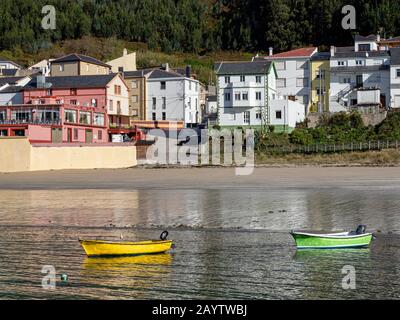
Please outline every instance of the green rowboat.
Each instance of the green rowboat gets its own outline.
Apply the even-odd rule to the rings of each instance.
[[[365,226],[362,225],[357,227],[357,231],[334,233],[315,233],[305,232],[297,231],[299,232],[292,231],[291,233],[296,243],[298,249],[326,249],[343,248],[347,248],[368,247],[373,237],[372,233],[365,232]]]

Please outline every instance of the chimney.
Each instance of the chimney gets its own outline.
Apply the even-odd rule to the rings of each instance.
[[[331,56],[332,58],[335,54],[335,50],[336,52],[335,46],[331,46],[330,51]]]
[[[380,42],[381,41],[381,37],[379,33],[377,35],[377,42]]]
[[[273,47],[269,47],[269,56],[273,56]]]
[[[165,63],[161,65],[161,68],[165,70],[165,71],[169,71],[169,63]]]
[[[126,48],[124,48],[123,51],[123,56],[126,56],[128,53]]]
[[[188,65],[186,67],[186,77],[189,78],[191,77],[191,67],[192,66]]]

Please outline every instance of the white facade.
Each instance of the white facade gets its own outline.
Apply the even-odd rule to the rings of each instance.
[[[357,94],[359,88],[380,89],[380,102],[386,107],[390,105],[391,98],[390,87],[390,71],[389,66],[390,62],[390,58],[387,52],[382,51],[360,52],[349,51],[336,53],[336,48],[331,48],[331,54],[330,67],[331,71],[330,86],[330,107],[331,111],[340,110],[362,103],[362,101],[358,101],[358,97],[363,97]]]
[[[181,76],[178,74],[172,77],[170,72],[168,76],[162,77],[153,77],[150,75],[147,80],[147,109],[146,120],[151,120],[158,121],[162,120],[177,121],[183,121],[186,126],[192,126],[201,122],[200,97],[200,85],[198,80],[193,79]]]
[[[129,99],[129,92],[126,83],[122,80],[121,76],[117,75],[108,83],[107,88],[107,111],[109,115],[118,116],[130,116]]]
[[[15,69],[19,70],[22,68],[19,65],[9,60],[4,59],[0,59],[0,69]]]
[[[262,110],[268,113],[269,125],[281,126],[287,129],[295,127],[296,123],[304,120],[305,116],[305,109],[303,104],[285,99],[281,99],[277,93],[276,86],[276,73],[272,64],[267,74],[261,71],[254,74],[231,74],[229,67],[223,68],[218,68],[217,72],[218,78],[217,94],[218,106],[218,124],[221,126],[231,127],[254,126],[258,126],[262,125]],[[249,70],[243,62],[241,67],[244,71]],[[226,74],[219,69],[228,70]],[[231,63],[231,67],[237,69],[237,67]],[[268,104],[268,109],[265,105]]]
[[[393,108],[400,108],[400,65],[394,64],[393,63],[390,67],[390,92],[391,100],[390,107]]]

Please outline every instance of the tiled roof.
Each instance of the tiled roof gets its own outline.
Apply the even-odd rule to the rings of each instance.
[[[214,68],[217,74],[225,75],[230,75],[253,74],[264,74],[268,72],[271,66],[271,61],[265,61],[237,62],[221,62],[215,63]]]
[[[100,75],[78,76],[66,76],[46,77],[45,79],[46,83],[50,83],[49,88],[102,88],[106,86],[117,74],[109,74],[107,75]],[[25,89],[37,89],[37,77],[34,77],[25,87]]]
[[[149,76],[149,79],[168,78],[181,78],[184,77],[180,74],[173,71],[168,71],[160,69],[154,69]]]
[[[372,34],[367,36],[356,35],[355,37],[355,41],[359,42],[360,41],[375,41],[377,40],[377,36]]]
[[[107,67],[111,68],[111,66],[99,60],[92,57],[80,54],[73,53],[59,58],[52,61],[51,63],[57,63],[68,62],[81,61],[89,63]]]
[[[19,69],[2,69],[0,73],[1,75],[8,76],[16,76],[17,72],[18,74]]]
[[[260,58],[268,59],[289,58],[312,57],[311,56],[316,52],[317,48],[315,47],[309,47],[305,48],[301,48],[272,55],[273,56],[268,56],[262,57]]]
[[[14,84],[19,80],[23,79],[25,77],[0,77],[0,86],[1,86],[5,84]]]
[[[143,69],[141,70],[133,71],[129,71],[123,72],[123,76],[126,78],[133,77],[142,77],[147,74],[151,72],[154,69]]]
[[[329,60],[331,56],[330,52],[318,52],[312,56],[311,59],[313,61],[325,60]]]

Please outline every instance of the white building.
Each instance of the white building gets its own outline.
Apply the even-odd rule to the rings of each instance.
[[[379,51],[376,42],[376,38],[371,36],[367,37],[356,36],[354,47],[331,47],[330,70],[331,68],[330,89],[330,108],[332,112],[346,110],[349,108],[356,106],[368,100],[368,97],[362,98],[363,94],[370,95],[372,90],[376,96],[376,90],[379,90],[380,104],[385,107],[390,106],[390,57],[388,51],[383,50]]]
[[[0,79],[0,106],[10,105],[14,105],[23,104],[23,97],[22,88],[32,79],[29,77],[5,77]]]
[[[270,48],[269,56],[258,57],[254,57],[252,61],[260,61],[265,60],[270,61],[274,61],[278,78],[276,88],[278,93],[286,99],[287,98],[294,100],[302,104],[307,111],[310,100],[310,89],[311,85],[310,72],[310,60],[313,55],[318,52],[318,48],[314,47],[302,48],[276,54],[273,54],[272,48]]]
[[[390,92],[391,100],[390,107],[395,108],[399,108],[400,106],[400,48],[392,48],[390,51],[391,58],[390,69]]]
[[[217,76],[217,94],[218,116],[218,125],[225,127],[252,126],[257,127],[263,124],[280,126],[284,125],[285,129],[289,129],[289,118],[292,129],[296,124],[292,119],[296,118],[297,122],[304,120],[304,106],[298,103],[284,99],[279,99],[276,86],[277,73],[273,62],[265,61],[243,62],[221,62],[216,64],[215,68]],[[299,117],[295,116],[299,113],[299,107],[302,111]]]
[[[41,74],[46,76],[50,76],[51,68],[51,62],[55,59],[44,59],[40,61],[29,67],[28,70],[30,70],[34,73],[41,73]]]
[[[200,94],[199,81],[181,74],[171,71],[167,68],[167,70],[157,69],[152,70],[147,76],[147,91],[146,95],[147,105],[147,111],[146,120],[158,121],[160,120],[179,121],[183,121],[186,127],[191,127],[195,126],[201,122],[200,101]]]

